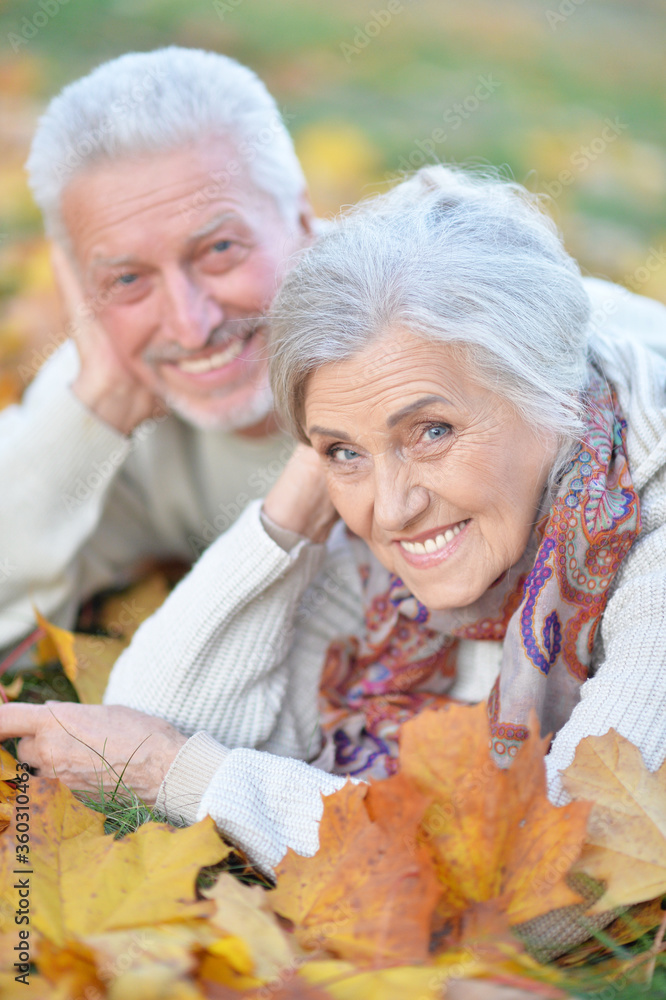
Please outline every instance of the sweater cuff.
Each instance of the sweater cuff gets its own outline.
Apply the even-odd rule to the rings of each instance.
[[[156,798],[155,809],[167,816],[170,820],[190,825],[194,823],[201,799],[215,773],[227,757],[230,751],[217,742],[204,731],[199,731],[188,740],[178,753],[161,784]]]
[[[267,535],[281,548],[288,554],[300,542],[306,543],[311,542],[311,540],[289,529],[282,527],[272,520],[265,512],[262,507],[260,511],[260,520],[263,528]]]

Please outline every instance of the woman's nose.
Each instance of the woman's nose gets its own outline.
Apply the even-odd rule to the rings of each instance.
[[[392,460],[375,462],[375,472],[374,519],[378,526],[387,531],[401,531],[426,511],[430,501],[428,489],[417,482],[414,465],[395,456]]]

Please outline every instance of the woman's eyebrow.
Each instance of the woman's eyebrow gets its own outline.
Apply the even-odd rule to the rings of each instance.
[[[316,425],[306,430],[309,438],[314,434],[319,434],[325,436],[337,438],[345,440],[350,440],[348,436],[345,432],[339,431],[333,429],[325,428]]]
[[[423,397],[416,401],[405,406],[387,418],[387,426],[390,428],[394,426],[406,416],[433,403],[442,403],[446,405],[451,405],[449,400],[444,397],[435,394],[431,394]]]

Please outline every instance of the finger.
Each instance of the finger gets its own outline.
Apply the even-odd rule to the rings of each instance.
[[[34,738],[30,737],[25,737],[18,741],[16,750],[17,756],[17,760],[21,763],[27,764],[34,770],[38,770],[40,762],[36,750],[36,742]]]
[[[46,709],[42,706],[13,703],[0,706],[0,740],[16,737],[31,736],[35,735],[45,720]]]

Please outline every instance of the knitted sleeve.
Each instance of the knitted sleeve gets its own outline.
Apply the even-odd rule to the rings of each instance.
[[[105,704],[121,704],[166,719],[187,736],[203,730],[226,748],[249,747],[310,761],[318,756],[321,742],[317,695],[325,651],[333,636],[354,632],[360,625],[359,601],[354,595],[356,571],[341,532],[334,533],[327,547],[301,539],[288,553],[266,532],[261,521],[261,500],[250,505],[231,529],[214,542],[155,614],[140,626],[130,646],[115,663],[104,697]]]

